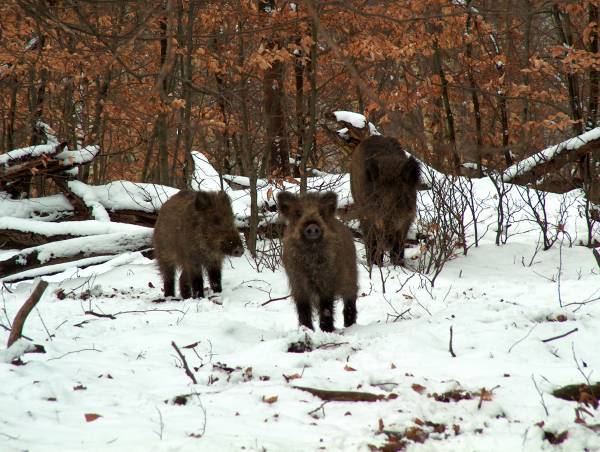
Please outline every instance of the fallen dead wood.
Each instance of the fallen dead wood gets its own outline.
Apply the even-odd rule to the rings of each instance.
[[[503,178],[504,182],[521,185],[534,184],[542,180],[546,175],[558,173],[561,168],[570,163],[574,164],[580,160],[580,158],[593,151],[600,149],[600,128],[596,128],[578,136],[549,147],[526,158],[503,170]],[[571,180],[573,184],[580,187],[581,181]]]
[[[10,348],[18,339],[22,337],[22,333],[25,321],[30,313],[39,301],[48,285],[47,281],[41,280],[39,282],[29,297],[17,313],[12,324],[11,332],[8,339],[7,348]]]
[[[48,235],[38,234],[33,232],[14,229],[0,229],[0,249],[20,249],[38,246],[51,242],[65,240],[74,238],[76,236],[64,234]]]
[[[388,400],[397,398],[397,395],[392,393],[386,396],[386,395],[354,391],[348,391],[326,390],[300,386],[293,386],[293,388],[307,392],[325,401],[352,402],[373,402],[383,400]]]
[[[12,275],[20,272],[45,266],[74,261],[85,258],[119,254],[131,251],[140,251],[152,246],[152,230],[148,229],[138,232],[128,232],[104,234],[86,237],[80,237],[47,244],[25,249],[10,258],[0,262],[0,278]]]
[[[0,249],[21,249],[35,247],[49,243],[81,237],[90,236],[119,232],[135,232],[141,229],[131,225],[114,222],[103,222],[94,220],[82,221],[46,222],[21,218],[5,217],[0,219]]]
[[[591,385],[581,384],[575,384],[563,386],[553,391],[552,394],[554,396],[561,399],[571,401],[580,401],[583,395],[585,398],[585,394],[592,394],[596,399],[600,398],[600,382]]]

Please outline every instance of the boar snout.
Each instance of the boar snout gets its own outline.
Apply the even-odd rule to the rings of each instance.
[[[231,255],[235,257],[240,257],[242,256],[244,251],[242,246],[240,245],[238,245],[232,250]]]
[[[316,223],[310,223],[303,229],[303,234],[306,239],[310,241],[314,241],[319,240],[322,236],[322,230],[320,226]]]
[[[221,249],[224,254],[229,255],[235,257],[240,257],[243,255],[244,251],[243,245],[238,237],[233,238],[228,239],[230,240],[225,240],[222,244]]]

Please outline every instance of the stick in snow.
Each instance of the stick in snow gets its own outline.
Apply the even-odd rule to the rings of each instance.
[[[327,390],[298,386],[293,386],[293,388],[308,392],[324,401],[355,402],[371,402],[383,400],[393,399],[397,397],[395,394],[384,395],[364,392],[350,391],[343,391]]]
[[[456,355],[453,349],[453,328],[454,327],[450,326],[450,332],[449,347],[449,351],[452,357],[456,357]]]
[[[185,358],[178,347],[177,346],[173,340],[171,344],[174,349],[175,349],[181,360],[184,367],[186,373],[190,378],[194,384],[197,384],[197,381],[195,377],[191,371]]]
[[[19,310],[13,322],[11,332],[8,339],[7,348],[11,346],[15,341],[21,337],[25,321],[30,312],[31,312],[38,302],[49,284],[45,280],[40,280],[28,299]]]

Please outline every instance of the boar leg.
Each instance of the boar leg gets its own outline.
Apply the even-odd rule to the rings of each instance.
[[[164,297],[173,297],[175,290],[175,266],[163,262],[159,262],[159,268],[163,279],[164,289]]]
[[[186,299],[191,298],[191,289],[189,273],[187,270],[183,269],[180,276],[179,281],[179,286],[180,294],[182,299]]]
[[[334,332],[334,306],[333,297],[322,297],[320,300],[319,309],[319,313],[320,327],[322,331],[329,332]]]
[[[220,293],[222,290],[222,271],[220,266],[215,265],[208,268],[208,275],[210,286],[213,292]]]
[[[343,311],[344,321],[344,327],[348,327],[356,323],[356,318],[357,314],[356,307],[356,296],[352,297],[344,298],[344,307]]]
[[[312,318],[312,308],[310,302],[308,298],[295,298],[294,296],[298,317],[299,323],[304,326],[314,331],[313,325]]]
[[[390,254],[391,261],[393,265],[404,265],[404,261],[405,241],[408,231],[410,227],[410,223],[406,224],[403,224],[401,228],[397,233],[394,244]]]
[[[404,245],[403,241],[397,241],[394,245],[390,253],[390,259],[392,264],[396,266],[399,265],[401,266],[404,265]]]
[[[197,267],[197,269],[192,272],[190,277],[191,281],[192,290],[192,294],[194,298],[204,298],[204,283],[202,271],[202,267]]]
[[[379,249],[378,245],[378,241],[374,232],[369,230],[363,233],[366,255],[368,266],[371,267],[375,264],[379,266],[383,266],[383,253]]]

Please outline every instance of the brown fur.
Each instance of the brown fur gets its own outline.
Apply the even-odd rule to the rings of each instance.
[[[356,319],[357,276],[356,255],[352,234],[345,225],[335,218],[338,197],[332,191],[323,194],[311,193],[299,197],[290,193],[282,192],[277,197],[279,210],[288,222],[283,239],[283,262],[296,306],[300,324],[312,329],[312,311],[314,307],[319,313],[320,328],[324,331],[334,331],[334,297],[341,296],[344,301],[344,323],[346,327],[355,323]],[[306,238],[309,227],[311,231],[320,230],[322,234],[317,238]]]
[[[402,265],[404,261],[404,249],[406,236],[416,214],[417,187],[420,175],[419,164],[413,157],[407,157],[400,144],[394,137],[371,136],[360,143],[353,153],[351,177],[351,190],[360,220],[369,266],[375,264],[382,265],[384,252],[390,251],[391,262],[395,265]]]
[[[229,198],[224,192],[207,192],[181,191],[169,199],[162,207],[158,216],[154,232],[155,256],[163,279],[165,297],[174,296],[175,276],[176,267],[182,270],[179,282],[181,298],[204,297],[203,269],[207,270],[211,289],[215,292],[221,292],[221,274],[222,264],[225,255],[239,256],[243,255],[243,245],[235,225]]]

